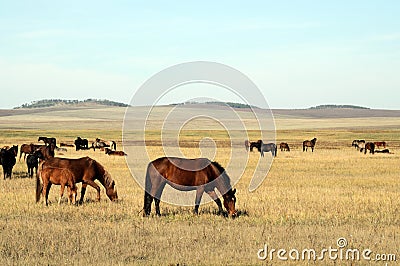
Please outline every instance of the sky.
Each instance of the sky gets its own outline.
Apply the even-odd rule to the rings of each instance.
[[[149,78],[165,68],[181,63],[195,61],[210,61],[225,64],[238,70],[249,77],[260,89],[271,108],[305,108],[321,104],[350,104],[382,109],[400,109],[400,1],[181,1],[0,1],[0,109],[10,108],[41,99],[76,99],[97,98],[129,103],[137,89]],[[209,97],[211,92],[216,98],[228,101],[237,100],[221,88],[207,87],[196,87],[196,96]],[[189,87],[185,93],[179,92],[160,101],[162,103],[185,101],[194,91]]]

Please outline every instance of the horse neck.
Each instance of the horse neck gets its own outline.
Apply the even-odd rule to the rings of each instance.
[[[101,166],[96,162],[97,166],[97,179],[106,189],[110,187],[112,183],[113,180],[108,172]]]

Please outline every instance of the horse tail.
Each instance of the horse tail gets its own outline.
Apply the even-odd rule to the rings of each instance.
[[[114,141],[112,141],[112,145],[114,149],[115,151],[116,149],[116,142]]]
[[[303,142],[303,153],[305,150],[305,142]]]
[[[41,177],[43,164],[40,164],[39,166],[38,173],[36,175],[36,203],[39,202],[43,187],[40,181],[40,179]]]
[[[277,155],[277,145],[275,145],[275,158]]]
[[[287,151],[290,151],[290,148],[288,144],[287,147]]]
[[[144,217],[150,215],[151,209],[151,205],[153,197],[152,196],[149,192],[150,191],[151,191],[152,186],[150,172],[150,167],[152,167],[152,163],[149,163],[148,167],[147,168],[145,182],[144,204],[143,208],[144,212],[143,215]]]

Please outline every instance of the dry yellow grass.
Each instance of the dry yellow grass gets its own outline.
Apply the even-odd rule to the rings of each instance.
[[[143,191],[131,176],[123,157],[109,157],[99,151],[74,151],[70,149],[62,156],[74,158],[87,155],[101,162],[115,179],[120,199],[116,204],[109,202],[102,186],[101,201],[95,202],[95,189],[88,188],[84,205],[76,207],[67,204],[57,205],[59,186],[53,186],[49,198],[51,202],[49,207],[34,203],[34,180],[26,178],[26,165],[20,161],[14,168],[13,180],[0,180],[0,265],[58,265],[62,264],[95,265],[251,265],[280,264],[279,259],[260,261],[256,252],[267,244],[271,248],[297,249],[312,248],[319,250],[330,246],[335,247],[338,237],[346,237],[349,247],[362,249],[369,248],[375,253],[393,253],[400,257],[400,204],[399,200],[400,184],[400,155],[399,130],[356,129],[352,128],[307,130],[303,129],[277,131],[277,142],[287,141],[293,150],[289,153],[279,151],[268,176],[258,190],[252,193],[247,190],[252,171],[258,161],[259,153],[251,153],[247,170],[237,185],[237,209],[243,214],[234,220],[215,215],[216,205],[212,203],[200,206],[200,216],[193,216],[191,207],[180,207],[161,202],[162,217],[142,218]],[[92,139],[98,136],[107,139],[117,139],[120,147],[121,131],[107,128],[101,130],[75,129],[73,124],[63,124],[62,129],[52,128],[44,131],[35,129],[2,130],[2,145],[36,142],[38,135],[56,136],[59,141],[71,141],[78,135]],[[351,140],[357,138],[387,141],[393,154],[363,155],[350,147]],[[315,152],[302,153],[300,145],[301,140],[319,137]],[[182,143],[197,141],[196,136],[204,136],[204,132],[191,131],[181,135]],[[148,149],[153,157],[161,155],[156,131],[153,135],[153,145]],[[215,158],[223,164],[228,161],[224,146]],[[198,155],[197,147],[182,147],[185,154]],[[289,261],[284,264],[295,265],[313,263],[308,261]],[[315,261],[316,265],[334,265],[334,261]],[[225,133],[209,131],[218,140]],[[340,265],[350,265],[351,261],[335,261]],[[361,260],[356,265],[376,264]],[[250,132],[251,137],[257,139],[258,132]],[[325,120],[324,124],[328,125],[330,120]],[[393,261],[387,265],[396,265]]]

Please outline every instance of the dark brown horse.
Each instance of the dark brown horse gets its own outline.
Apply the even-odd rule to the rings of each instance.
[[[386,142],[384,141],[380,141],[382,142],[374,142],[375,147],[377,148],[384,147],[382,148],[386,149]]]
[[[34,171],[37,176],[38,167],[39,163],[39,153],[35,152],[36,153],[30,154],[27,156],[26,161],[28,171],[28,175],[31,179],[33,176]]]
[[[88,140],[86,139],[82,139],[81,137],[77,137],[77,138],[74,142],[76,150],[76,151],[81,150],[85,150],[89,149],[88,144]]]
[[[27,154],[33,154],[35,150],[36,150],[42,146],[45,146],[43,145],[37,145],[32,143],[30,144],[22,144],[20,148],[20,151],[19,162],[23,153],[24,155],[24,162]]]
[[[375,144],[371,142],[367,142],[365,145],[365,147],[360,149],[360,151],[361,153],[364,149],[364,154],[368,153],[367,152],[367,150],[371,151],[369,152],[373,154],[375,153]]]
[[[190,159],[171,157],[162,157],[153,161],[148,164],[145,183],[144,208],[144,216],[150,215],[151,211],[151,205],[154,198],[157,215],[161,215],[159,206],[162,193],[165,186],[167,184],[176,189],[182,191],[196,190],[196,196],[194,212],[197,214],[203,193],[206,192],[215,202],[218,206],[219,213],[222,213],[223,211],[221,202],[216,193],[215,188],[223,195],[224,205],[230,216],[235,217],[236,215],[235,205],[236,199],[235,195],[236,189],[232,190],[229,177],[224,168],[216,162],[212,162],[206,158]],[[192,171],[189,169],[197,169]]]
[[[82,205],[87,185],[89,185],[96,189],[97,193],[97,200],[100,200],[100,187],[93,181],[97,180],[105,187],[107,195],[112,202],[118,199],[117,192],[115,188],[115,183],[108,172],[104,168],[101,164],[94,160],[88,157],[78,158],[80,159],[75,159],[59,158],[55,157],[46,159],[42,166],[42,170],[49,167],[56,168],[65,168],[72,172],[75,179],[75,183],[79,183],[82,182],[81,195],[79,202]],[[40,192],[40,183],[37,182],[36,191],[36,198],[39,202]]]
[[[127,156],[127,154],[123,151],[115,151],[108,148],[103,149],[105,150],[105,154],[109,155],[120,156]]]
[[[290,151],[290,149],[288,143],[282,142],[280,144],[280,150],[283,151]]]
[[[48,196],[50,189],[51,185],[61,185],[60,194],[58,204],[60,204],[65,190],[65,186],[68,186],[69,194],[68,200],[74,204],[75,204],[76,200],[77,189],[76,184],[76,178],[73,172],[67,168],[63,168],[47,166],[43,169],[43,164],[47,163],[44,160],[40,165],[38,174],[43,182],[42,193],[45,205],[48,206]]]
[[[55,149],[55,145],[53,144],[51,144],[47,146],[41,146],[34,152],[40,152],[39,156],[38,154],[39,159],[44,160],[46,160],[54,157],[55,155],[54,151]]]
[[[16,163],[16,155],[18,152],[18,147],[19,146],[15,145],[14,146],[8,149],[6,148],[2,148],[0,152],[0,164],[2,165],[4,178],[5,180],[7,177],[11,179],[12,174],[12,170],[14,166]]]
[[[54,144],[56,147],[56,138],[52,137],[44,137],[42,136],[38,138],[38,141],[43,141],[45,144],[46,145]]]
[[[312,150],[313,153],[315,145],[316,144],[317,138],[313,138],[312,140],[305,140],[303,143],[303,152],[308,150],[308,148],[309,146]]]

